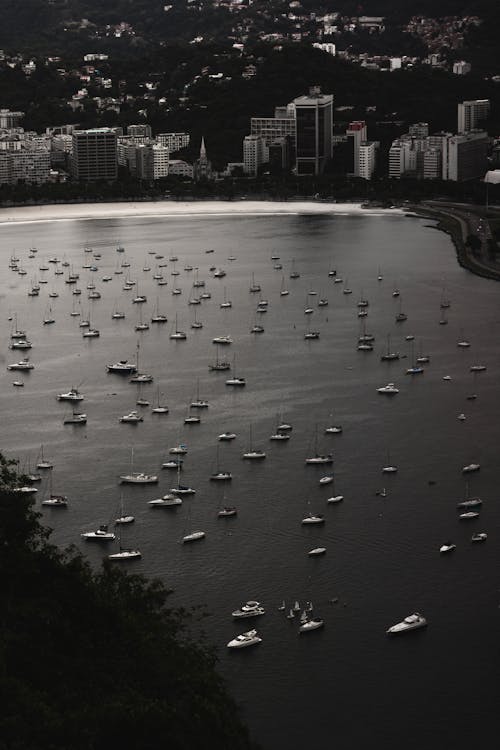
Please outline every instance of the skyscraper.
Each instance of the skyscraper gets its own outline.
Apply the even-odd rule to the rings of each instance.
[[[471,100],[462,102],[458,104],[458,134],[464,133],[481,128],[484,120],[488,117],[490,109],[490,101],[487,99]]]
[[[322,94],[319,87],[311,87],[309,95],[301,96],[294,100],[296,115],[296,167],[298,175],[318,175],[323,173],[327,162],[332,156],[333,110],[333,95]]]
[[[116,180],[117,176],[117,139],[116,132],[109,128],[98,128],[73,132],[72,141],[71,173],[74,179],[79,181]]]

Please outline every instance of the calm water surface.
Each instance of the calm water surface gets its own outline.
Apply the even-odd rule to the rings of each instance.
[[[69,495],[69,509],[41,511],[58,545],[76,544],[97,565],[106,551],[80,540],[80,533],[114,521],[120,506],[119,475],[132,468],[161,475],[158,487],[123,487],[124,508],[137,519],[123,530],[123,542],[141,548],[143,558],[128,569],[161,578],[173,589],[172,605],[206,604],[205,632],[218,647],[220,672],[227,678],[256,740],[265,748],[363,748],[377,740],[382,748],[463,747],[493,733],[495,711],[499,616],[498,541],[500,315],[499,286],[459,268],[450,239],[419,220],[389,215],[137,218],[0,225],[0,268],[2,450],[33,470],[40,447],[53,462],[52,490]],[[152,510],[146,503],[176,485],[175,473],[159,469],[170,448],[181,441],[189,445],[181,481],[197,489],[177,510]],[[224,644],[254,622],[233,623],[230,612],[248,599],[259,599],[267,614],[254,623],[264,641],[258,648],[228,653]],[[298,636],[298,624],[277,610],[281,602],[310,601],[325,623],[324,630]],[[140,369],[154,374],[154,382],[141,389],[106,371],[106,364],[135,357],[139,341]],[[219,352],[248,383],[242,390],[225,387],[226,373],[208,372],[217,352],[211,338],[228,333],[235,342]],[[462,466],[480,462],[482,471],[469,475],[469,492],[484,499],[479,520],[459,522],[456,504],[466,493]],[[24,353],[8,350],[13,315],[32,343],[30,375],[6,371]],[[86,427],[62,425],[70,409],[54,397],[74,385],[85,394]],[[429,620],[428,629],[391,641],[384,630],[415,610]],[[334,454],[335,489],[317,483],[331,469],[303,464],[317,450]],[[196,393],[210,401],[199,426],[182,424]],[[294,426],[288,443],[269,442],[279,415]],[[139,334],[133,328],[141,317],[148,322],[156,306],[170,321]],[[80,297],[55,271],[65,259],[79,276]],[[188,304],[196,274],[212,297],[196,307]],[[411,357],[423,353],[432,358],[421,376],[405,375]],[[365,331],[376,336],[373,353],[355,350],[364,320]],[[101,331],[98,339],[84,339],[74,309]],[[267,452],[266,460],[257,464],[240,459],[250,444]],[[208,480],[217,463],[234,476],[224,487]],[[380,362],[388,337],[403,359],[392,363]],[[139,408],[145,421],[137,426],[118,423],[120,416]],[[323,526],[301,526],[301,519],[311,511],[325,514]],[[207,538],[192,545],[181,545],[183,535],[202,528]],[[376,389],[390,381],[401,389],[394,398],[379,395]],[[237,505],[237,518],[218,519],[217,512],[225,504]],[[160,393],[170,410],[167,416],[150,413]],[[458,546],[452,555],[440,557],[439,546],[449,539]],[[7,267],[13,253],[27,272],[23,277]],[[188,341],[169,340],[176,318]],[[217,443],[218,434],[229,429],[238,434],[232,443]],[[33,281],[45,279],[38,298],[26,295]],[[357,304],[361,298],[369,299],[368,317],[359,319]],[[472,532],[487,531],[486,544],[470,544]],[[315,546],[326,546],[326,555],[311,559],[306,553]],[[323,434],[331,422],[344,426],[342,435]],[[90,302],[87,284],[94,282],[102,297]],[[267,314],[255,313],[259,296],[269,301]],[[304,341],[308,327],[321,331],[319,341]],[[398,466],[397,475],[381,474],[388,461]],[[37,495],[37,507],[51,484],[46,478]],[[224,279],[213,278],[210,265],[226,270]],[[149,300],[143,306],[131,303],[137,291]],[[138,395],[150,399],[151,408],[135,406]],[[126,276],[136,282],[136,291],[123,291]],[[486,364],[487,371],[471,375],[471,364]],[[327,272],[334,267],[345,283],[335,283]],[[326,504],[333,493],[346,497],[341,504]],[[441,298],[451,300],[444,326]],[[265,327],[263,335],[248,332],[256,321]],[[127,313],[124,320],[110,319],[117,307]],[[159,287],[153,274],[162,273],[169,284]],[[394,321],[400,308],[409,317],[402,324]],[[253,276],[262,294],[248,293]],[[460,338],[471,340],[469,350],[456,347]],[[196,313],[204,328],[191,330]],[[25,381],[24,389],[11,386],[16,378]],[[56,324],[42,325],[50,312]],[[294,265],[301,278],[288,278]],[[219,308],[225,297],[233,308]],[[385,486],[387,498],[375,494]]]

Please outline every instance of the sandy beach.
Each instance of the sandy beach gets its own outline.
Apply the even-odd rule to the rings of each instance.
[[[0,225],[5,224],[58,221],[91,220],[117,218],[146,217],[213,216],[243,215],[334,214],[342,215],[353,214],[385,215],[389,213],[399,215],[404,212],[400,209],[363,208],[361,204],[349,203],[336,203],[305,201],[278,202],[274,201],[241,201],[163,201],[63,204],[9,207],[0,210]]]

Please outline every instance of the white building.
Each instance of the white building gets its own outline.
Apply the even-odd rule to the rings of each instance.
[[[376,167],[376,161],[378,142],[373,141],[371,142],[366,141],[360,144],[359,149],[359,177],[366,180],[371,180]]]
[[[249,135],[244,138],[243,145],[243,161],[245,174],[252,176],[256,176],[261,165],[268,162],[269,156],[269,151],[264,137],[259,135]]]
[[[190,135],[183,132],[174,132],[170,133],[161,133],[157,135],[156,139],[159,144],[168,148],[171,153],[178,151],[188,146],[190,142]]]
[[[193,166],[183,160],[178,159],[174,159],[169,161],[169,176],[174,176],[172,175],[190,178],[192,179],[193,175]]]
[[[490,111],[490,102],[487,98],[480,100],[469,100],[458,104],[458,124],[457,129],[459,134],[465,133],[477,129],[488,116]]]
[[[337,55],[336,54],[336,48],[335,44],[326,42],[324,43],[315,42],[314,44],[313,42],[313,47],[321,50],[333,56]]]
[[[453,63],[452,73],[458,75],[465,75],[471,72],[471,64],[465,61],[457,61]]]
[[[350,173],[357,177],[360,176],[360,145],[367,142],[367,127],[365,121],[352,121],[349,125],[346,131],[347,140],[351,145],[351,152],[352,156]]]

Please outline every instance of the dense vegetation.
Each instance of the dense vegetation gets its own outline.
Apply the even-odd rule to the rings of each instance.
[[[0,716],[0,747],[4,750],[108,750],[126,748],[145,750],[161,747],[190,750],[212,747],[238,750],[253,747],[235,706],[215,668],[215,654],[202,642],[193,642],[186,633],[187,612],[166,608],[167,591],[159,581],[148,582],[140,576],[128,575],[108,564],[95,573],[76,552],[63,553],[50,544],[27,495],[12,490],[20,481],[15,464],[0,455],[0,577],[2,592],[2,613],[0,621],[0,692],[3,701]]]

